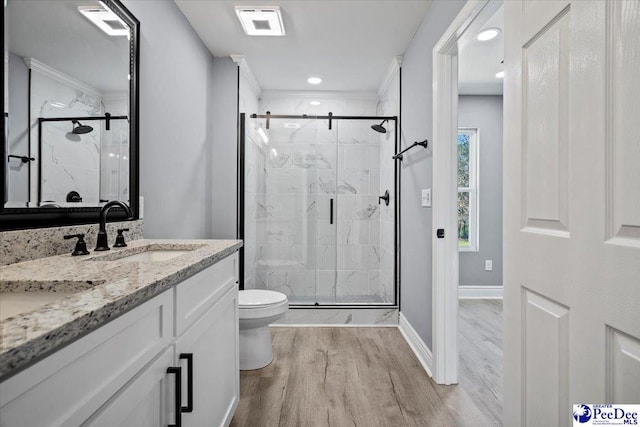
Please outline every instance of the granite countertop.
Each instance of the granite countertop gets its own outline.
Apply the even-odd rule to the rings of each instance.
[[[69,254],[0,266],[0,292],[46,291],[51,292],[74,293],[33,310],[0,321],[0,381],[11,376],[35,362],[186,279],[238,250],[243,245],[241,240],[151,240],[143,239],[129,242],[127,248],[114,248],[107,252],[93,252],[87,256],[73,257]],[[190,250],[183,255],[164,261],[122,261],[114,258],[157,249],[164,250]]]

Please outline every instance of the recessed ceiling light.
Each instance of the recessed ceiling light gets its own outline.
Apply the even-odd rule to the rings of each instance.
[[[487,41],[492,39],[496,37],[500,34],[501,30],[498,28],[487,28],[479,33],[477,36],[477,40],[482,41]]]
[[[279,6],[268,7],[262,6],[236,6],[235,9],[237,15],[246,34],[252,36],[285,36],[285,31]]]
[[[129,27],[113,12],[101,1],[99,1],[100,6],[78,6],[78,11],[108,35],[113,36],[129,36]]]
[[[317,106],[321,105],[321,102],[319,101],[310,101],[310,105]]]
[[[316,85],[322,83],[322,79],[319,77],[309,77],[307,80],[308,83],[311,84]]]
[[[499,71],[501,72],[496,73],[495,77],[501,79],[499,78],[504,78],[504,71]]]

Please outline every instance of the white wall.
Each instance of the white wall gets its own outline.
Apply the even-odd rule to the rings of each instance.
[[[140,193],[144,198],[145,238],[211,238],[212,196],[212,149],[214,141],[209,124],[212,116],[213,84],[213,57],[174,3],[170,1],[142,1],[124,0],[123,4],[141,21],[140,60]]]
[[[431,265],[432,253],[431,249],[433,232],[431,209],[421,207],[421,189],[432,187],[432,154],[426,150],[417,150],[404,159],[402,171],[402,228],[401,311],[430,349],[432,344],[432,312]],[[450,0],[433,2],[404,56],[402,70],[401,113],[401,134],[402,148],[415,141],[421,141],[427,138],[432,145],[432,49],[466,2]]]
[[[459,127],[478,128],[479,176],[479,250],[472,252],[459,252],[459,286],[502,286],[502,139],[503,119],[502,96],[460,96],[458,102],[458,121]],[[485,260],[493,260],[493,271],[485,271]]]

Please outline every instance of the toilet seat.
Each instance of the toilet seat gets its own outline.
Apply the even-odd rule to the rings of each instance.
[[[267,307],[277,305],[287,301],[287,296],[279,292],[267,290],[255,289],[251,289],[249,290],[243,290],[239,292],[238,304],[241,309],[253,309]]]
[[[240,319],[256,319],[267,318],[273,316],[279,316],[288,310],[288,300],[285,294],[274,291],[250,289],[252,290],[243,290],[239,292],[238,302],[239,314]]]

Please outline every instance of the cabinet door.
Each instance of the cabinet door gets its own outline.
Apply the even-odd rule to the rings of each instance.
[[[239,399],[238,316],[237,300],[238,294],[234,279],[226,285],[228,289],[222,298],[205,313],[176,343],[176,359],[182,354],[192,354],[193,394],[189,396],[187,383],[189,372],[188,362],[179,359],[175,362],[181,366],[183,383],[182,394],[183,407],[188,405],[189,397],[193,398],[193,411],[183,413],[183,426],[190,427],[229,425]]]
[[[140,427],[164,427],[175,422],[175,406],[174,397],[175,379],[173,375],[167,374],[167,368],[172,366],[175,358],[173,347],[169,347],[122,390],[113,397],[87,421],[81,425],[95,427],[133,426]]]

